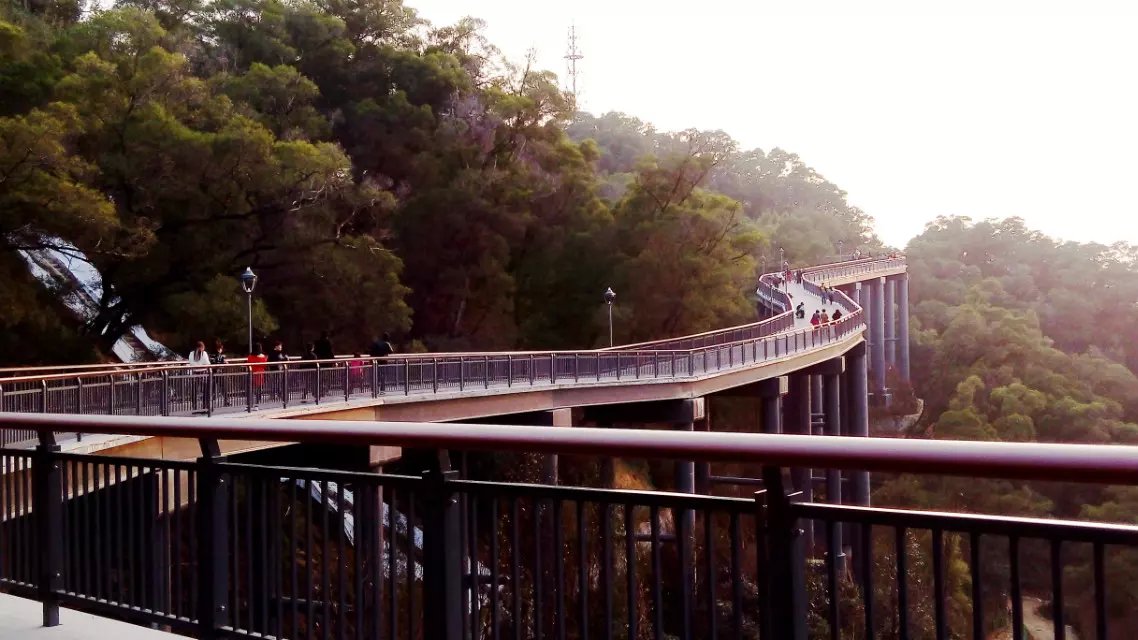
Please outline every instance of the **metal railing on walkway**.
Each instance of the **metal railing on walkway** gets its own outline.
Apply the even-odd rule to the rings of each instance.
[[[165,627],[196,637],[503,639],[507,638],[748,638],[804,640],[808,637],[985,637],[1009,607],[1012,628],[1023,629],[1023,594],[1051,597],[1055,638],[1063,638],[1071,612],[1087,611],[1085,637],[1111,638],[1108,596],[1127,576],[1107,570],[1138,545],[1138,526],[797,502],[789,482],[794,468],[952,475],[981,478],[1138,484],[1138,450],[1134,447],[904,440],[816,436],[398,423],[8,415],[0,415],[0,426],[38,431],[44,439],[35,451],[0,449],[0,586],[43,601],[48,623],[60,604]],[[574,454],[626,460],[667,459],[745,463],[761,474],[760,490],[749,498],[511,483],[460,475],[447,462],[458,454]],[[393,445],[435,452],[432,467],[415,476],[233,463],[218,455],[218,438],[354,445]],[[65,454],[52,444],[52,430],[198,438],[204,455],[197,463]],[[801,532],[808,520],[822,533],[811,546]],[[1065,572],[1073,558],[1082,563],[1078,577]],[[836,543],[843,528],[853,533],[846,546]]]
[[[847,315],[823,328],[795,329],[790,300],[783,291],[772,295],[786,297],[784,313],[760,322],[684,337],[604,350],[419,354],[262,364],[239,363],[192,368],[184,363],[109,368],[99,367],[0,378],[0,412],[66,413],[88,415],[211,415],[285,408],[308,404],[344,403],[389,395],[429,395],[527,389],[540,386],[644,383],[698,378],[734,369],[751,367],[821,349],[865,330],[863,312],[850,300],[840,293]],[[858,269],[862,272],[897,268],[897,260],[878,260],[829,267],[808,273],[814,279],[836,270]],[[1,442],[11,444],[31,434],[6,434],[0,437]],[[818,293],[817,284],[806,282],[811,291]]]

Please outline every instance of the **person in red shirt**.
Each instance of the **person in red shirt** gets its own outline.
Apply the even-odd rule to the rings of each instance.
[[[253,409],[259,409],[259,403],[262,397],[264,382],[264,373],[267,368],[265,364],[268,360],[268,356],[264,354],[262,344],[258,342],[254,345],[253,352],[248,356],[247,361],[250,367],[254,397],[255,401]]]

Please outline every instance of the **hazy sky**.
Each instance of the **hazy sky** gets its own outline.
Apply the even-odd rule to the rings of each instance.
[[[582,107],[592,112],[623,111],[667,129],[724,129],[746,147],[784,147],[848,192],[850,201],[875,217],[877,231],[887,242],[902,245],[936,215],[1022,216],[1029,225],[1065,239],[1138,242],[1138,206],[1133,195],[1138,165],[1138,15],[1126,3],[1070,2],[770,2],[763,0],[642,1],[638,0],[405,0],[437,25],[471,14],[488,21],[487,36],[509,56],[520,60],[531,46],[537,50],[540,64],[564,76],[568,26],[575,22],[585,58],[579,64]]]

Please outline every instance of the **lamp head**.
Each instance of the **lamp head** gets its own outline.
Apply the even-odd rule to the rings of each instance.
[[[606,303],[611,305],[615,299],[616,295],[612,288],[608,287],[605,291],[603,295],[604,299]]]
[[[247,267],[243,273],[239,277],[243,290],[247,293],[252,293],[255,287],[258,277],[251,269],[250,267]]]

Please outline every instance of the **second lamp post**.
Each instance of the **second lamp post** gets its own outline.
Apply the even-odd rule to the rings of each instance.
[[[247,296],[248,324],[248,354],[253,354],[253,335],[252,312],[252,296],[257,280],[257,276],[252,270],[249,266],[240,276],[241,285]]]
[[[605,302],[608,307],[609,335],[610,339],[610,347],[614,346],[613,333],[613,325],[612,306],[615,299],[616,295],[612,288],[608,286],[603,295]]]

